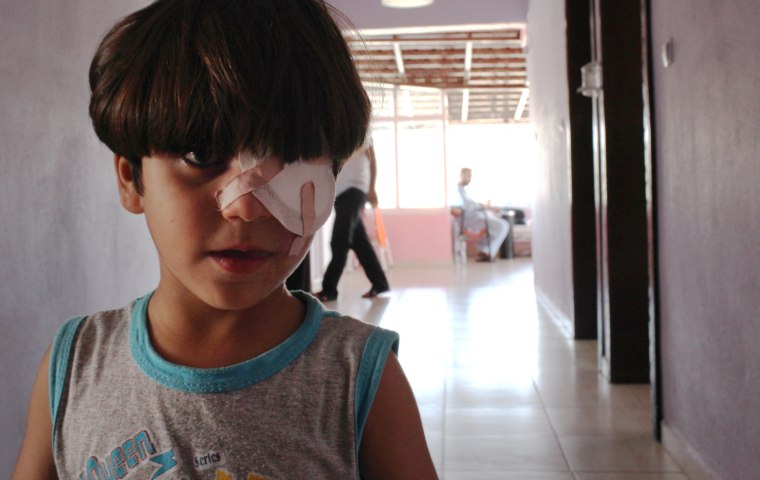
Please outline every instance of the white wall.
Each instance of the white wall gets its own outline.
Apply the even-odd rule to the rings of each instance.
[[[29,393],[38,364],[57,327],[69,316],[121,305],[151,289],[158,278],[154,252],[142,219],[123,212],[118,203],[111,153],[96,139],[89,122],[87,72],[90,59],[102,35],[119,17],[145,3],[140,1],[40,0],[0,0],[0,219],[2,231],[0,238],[0,303],[4,307],[0,319],[0,455],[0,478],[9,478],[22,439]]]
[[[569,148],[568,131],[569,103],[567,79],[564,3],[553,0],[531,0],[528,21],[528,36],[529,42],[528,71],[531,88],[531,118],[536,130],[538,146],[537,184],[533,228],[533,252],[535,281],[537,293],[543,300],[548,300],[552,306],[568,319],[573,319],[572,260],[571,241]]]

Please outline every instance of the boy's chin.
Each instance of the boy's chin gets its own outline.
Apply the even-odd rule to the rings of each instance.
[[[280,281],[280,284],[265,290],[256,286],[246,285],[242,284],[238,285],[227,286],[202,293],[199,297],[205,303],[209,306],[217,310],[228,312],[241,312],[250,309],[264,306],[264,304],[275,299],[281,294],[287,297],[287,293]]]

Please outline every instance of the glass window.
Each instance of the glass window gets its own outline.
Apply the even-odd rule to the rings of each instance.
[[[399,122],[398,127],[398,195],[400,208],[437,208],[444,207],[446,203],[445,193],[445,181],[443,127],[443,122],[441,120],[422,122]]]
[[[447,126],[447,148],[448,200],[451,205],[461,203],[455,186],[459,180],[459,171],[463,166],[473,169],[472,182],[468,190],[473,199],[496,206],[528,206],[532,204],[535,184],[535,134],[530,124],[461,124]]]
[[[442,91],[434,89],[405,87],[397,89],[397,104],[398,108],[397,113],[400,119],[420,117],[442,117]]]
[[[372,106],[372,114],[373,118],[385,118],[392,119],[394,116],[394,90],[393,86],[373,85],[365,85],[366,90]]]
[[[396,181],[396,155],[394,122],[375,122],[372,127],[372,131],[373,141],[376,159],[377,172],[375,188],[378,198],[380,208],[397,208]]]
[[[372,131],[377,161],[376,189],[381,208],[440,208],[461,203],[457,190],[460,169],[467,166],[474,171],[469,193],[478,201],[496,206],[527,207],[533,203],[535,183],[535,134],[531,125],[508,123],[446,124],[444,129],[443,93],[437,89],[373,85],[366,88],[374,106]]]

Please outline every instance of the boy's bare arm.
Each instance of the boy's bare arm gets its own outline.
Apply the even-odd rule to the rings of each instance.
[[[52,424],[49,403],[48,369],[50,352],[48,348],[41,364],[34,384],[28,412],[26,433],[12,478],[14,480],[58,480],[52,453]]]
[[[367,150],[367,154],[369,159],[370,173],[370,179],[369,190],[367,193],[368,200],[373,208],[377,208],[378,204],[378,199],[375,186],[376,186],[377,170],[375,153],[373,144],[370,144]]]
[[[364,480],[390,479],[397,480],[425,480],[438,478],[426,443],[419,412],[410,386],[395,355],[390,353],[380,383],[363,432],[359,455],[361,475]]]

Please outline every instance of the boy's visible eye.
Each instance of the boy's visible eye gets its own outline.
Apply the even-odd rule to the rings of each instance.
[[[191,151],[181,156],[181,160],[187,165],[198,168],[209,168],[219,166],[225,164],[227,160],[211,155],[207,155]]]

